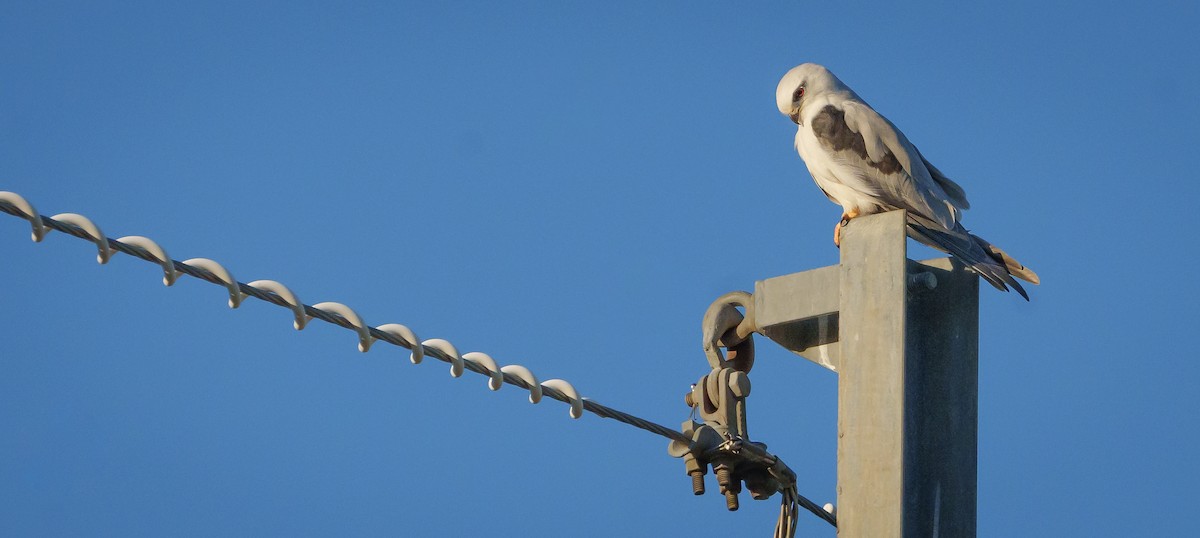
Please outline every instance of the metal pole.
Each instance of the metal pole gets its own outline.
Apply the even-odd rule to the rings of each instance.
[[[840,538],[931,537],[975,537],[976,509],[978,348],[978,278],[947,258],[919,264],[906,259],[906,216],[903,210],[856,219],[843,230],[839,279],[839,324],[838,511]]]

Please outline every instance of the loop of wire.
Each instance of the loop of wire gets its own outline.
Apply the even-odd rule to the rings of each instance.
[[[443,339],[431,339],[421,342],[422,347],[427,348],[431,348],[440,352],[449,359],[451,366],[451,376],[456,378],[462,376],[465,366],[464,362],[454,345],[448,341]]]
[[[293,325],[296,330],[303,330],[306,326],[309,319],[305,310],[305,306],[289,288],[279,282],[271,280],[256,280],[246,285],[262,293],[269,292],[274,294],[282,301],[284,306],[289,308],[293,311],[294,319]]]
[[[327,315],[331,314],[335,314],[341,317],[350,324],[350,328],[354,330],[358,333],[359,339],[358,348],[360,352],[368,352],[374,340],[371,334],[370,329],[356,312],[351,308],[343,304],[335,302],[323,302],[310,306],[314,310],[319,311]]]
[[[543,392],[546,388],[558,391],[565,395],[570,403],[570,408],[569,413],[571,417],[577,419],[582,416],[583,406],[583,401],[573,386],[567,381],[560,379],[552,379],[542,383]]]
[[[217,262],[206,258],[192,258],[181,263],[193,267],[199,267],[213,274],[227,288],[229,296],[228,304],[230,308],[236,309],[241,303],[244,297],[240,290],[239,284],[229,271]]]
[[[89,239],[96,243],[98,252],[97,257],[98,264],[106,264],[111,257],[112,251],[108,244],[108,239],[99,228],[88,218],[78,214],[72,213],[63,213],[55,215],[50,218],[77,226],[87,233]],[[46,233],[52,230],[46,229]]]
[[[542,391],[541,386],[536,377],[530,370],[520,365],[513,364],[504,366],[500,369],[503,376],[513,376],[527,384],[530,392],[529,399],[530,403],[536,404],[542,399]]]
[[[30,222],[32,227],[32,240],[35,242],[41,242],[49,230],[45,227],[41,218],[39,218],[39,214],[32,204],[16,193],[7,191],[0,191],[0,203],[4,203],[15,211],[7,211],[11,214],[24,218]]]
[[[171,259],[164,249],[151,239],[141,236],[126,236],[114,241],[120,244],[135,247],[148,255],[150,261],[156,262],[162,266],[164,275],[163,280],[164,285],[171,286],[176,282],[179,274],[174,267],[174,260]]]
[[[376,329],[402,341],[403,345],[411,349],[410,360],[413,364],[421,364],[423,357],[423,347],[419,343],[420,341],[413,331],[406,326],[401,324],[390,323],[381,325]]]
[[[479,352],[469,352],[462,356],[464,362],[479,365],[487,371],[490,378],[488,382],[489,388],[494,391],[499,390],[503,384],[503,374],[494,359],[485,353]]]

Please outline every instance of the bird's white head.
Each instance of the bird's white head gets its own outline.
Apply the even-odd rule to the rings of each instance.
[[[814,97],[833,91],[850,91],[847,87],[825,67],[814,63],[805,63],[793,68],[786,73],[778,84],[776,93],[777,107],[782,114],[790,117],[792,121],[799,124],[802,117],[802,107]]]

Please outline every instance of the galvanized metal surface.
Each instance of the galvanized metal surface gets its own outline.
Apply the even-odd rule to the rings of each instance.
[[[730,293],[715,302],[705,322],[715,326],[705,334],[706,346],[715,343],[720,333],[732,339],[735,325],[740,333],[747,325],[789,350],[839,374],[837,519],[839,536],[854,538],[903,537],[972,537],[976,533],[978,346],[978,277],[955,259],[943,258],[921,262],[907,260],[907,221],[905,211],[858,217],[842,229],[841,264],[758,281],[752,298],[738,291],[736,305],[746,307],[745,321],[729,312],[725,324],[715,324],[719,306],[731,311]]]
[[[978,277],[947,259],[921,263],[906,260],[905,213],[899,211],[859,218],[843,229],[840,271],[840,335],[838,445],[838,536],[845,538],[928,537],[974,537],[976,510]],[[908,278],[917,273],[930,273],[932,277]]]
[[[759,332],[791,351],[836,372],[841,354],[838,343],[839,311],[839,269],[836,265],[768,279],[756,282],[754,297],[755,322]]]
[[[977,496],[978,362],[978,312],[979,278],[951,257],[923,262],[909,262],[909,274],[919,271],[931,273],[937,281],[936,289],[911,292],[908,299],[906,413],[906,466],[905,512],[909,519],[905,524],[905,536],[972,537],[976,535]]]
[[[904,212],[898,212],[856,219],[842,230],[840,277],[840,344],[843,355],[838,382],[838,490],[839,536],[882,538],[903,536],[905,465],[905,406],[906,372],[905,349],[906,241]]]

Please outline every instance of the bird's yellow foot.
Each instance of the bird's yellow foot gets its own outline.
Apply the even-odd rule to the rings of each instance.
[[[840,234],[841,228],[849,224],[850,220],[858,216],[858,212],[847,212],[842,215],[841,220],[835,225],[834,238],[835,247],[836,246],[840,248]]]

